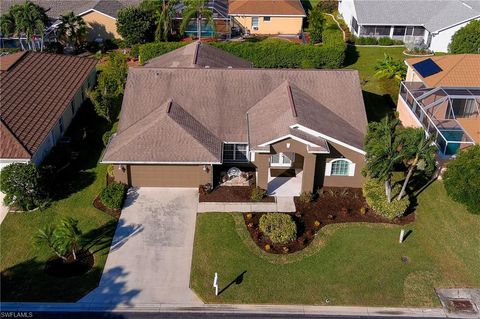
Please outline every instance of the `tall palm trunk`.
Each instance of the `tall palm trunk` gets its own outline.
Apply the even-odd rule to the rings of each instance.
[[[401,200],[406,190],[409,180],[413,174],[414,171],[418,163],[419,159],[418,153],[413,162],[409,168],[408,171],[407,175],[404,182],[402,186],[402,188],[397,198],[397,200]]]
[[[388,203],[391,203],[392,199],[392,193],[390,177],[388,177],[385,181],[385,190],[387,198]]]

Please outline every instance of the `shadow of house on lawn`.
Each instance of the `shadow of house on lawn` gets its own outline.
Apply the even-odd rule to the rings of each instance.
[[[396,106],[394,102],[389,94],[380,95],[370,92],[362,90],[364,102],[366,109],[368,123],[373,121],[377,122],[384,118],[384,117],[388,115],[392,115],[395,111]]]

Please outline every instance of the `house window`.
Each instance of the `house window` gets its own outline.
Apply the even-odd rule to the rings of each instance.
[[[259,17],[252,17],[252,29],[257,30],[258,30],[259,24]]]
[[[325,175],[328,176],[354,176],[355,170],[355,164],[349,160],[344,158],[339,158],[341,159],[337,159],[331,160],[332,161],[326,163]]]
[[[278,154],[273,154],[270,159],[271,166],[280,166],[291,167],[295,159],[295,154],[293,153],[276,153]]]
[[[225,143],[223,149],[223,158],[224,162],[248,162],[248,153],[247,144],[237,144]]]
[[[356,19],[354,19],[356,18],[352,16],[352,27],[356,34],[357,33],[358,35],[358,24]]]
[[[62,116],[59,120],[59,123],[60,133],[63,133],[64,129],[64,125],[63,118]]]
[[[271,21],[271,17],[269,16],[265,16],[264,18],[263,16],[263,21],[266,22],[270,22]]]
[[[396,36],[402,36],[402,37],[404,36],[406,31],[406,27],[404,26],[395,26],[393,31],[393,35]]]

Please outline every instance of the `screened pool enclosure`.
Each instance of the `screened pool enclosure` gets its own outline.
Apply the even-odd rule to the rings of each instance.
[[[480,88],[461,88],[457,87],[453,88],[442,87],[438,88],[428,88],[419,82],[401,82],[400,94],[408,107],[414,115],[418,123],[425,129],[426,133],[435,137],[435,141],[442,155],[447,156],[455,155],[459,149],[463,149],[476,143],[472,137],[480,130],[480,120],[479,116],[480,100]]]

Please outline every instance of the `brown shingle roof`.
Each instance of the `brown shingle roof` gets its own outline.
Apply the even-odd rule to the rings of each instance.
[[[87,77],[94,69],[97,62],[93,59],[53,54],[28,52],[12,67],[8,71],[0,72],[1,102],[0,117],[8,128],[30,153],[34,154],[41,143],[46,139],[48,134],[83,83]],[[5,147],[2,140],[1,148]]]
[[[303,6],[299,0],[229,0],[229,14],[234,15],[264,15],[275,16],[290,15],[305,16],[305,12]]]
[[[2,120],[0,123],[0,139],[1,143],[0,152],[0,158],[7,159],[27,159],[31,158],[31,155],[20,142],[16,138],[5,125]]]
[[[298,117],[304,119],[305,126],[328,135],[336,134],[342,142],[362,148],[363,137],[366,131],[367,120],[357,71],[349,70],[233,69],[167,68],[130,68],[124,96],[117,136],[109,146],[103,160],[108,161],[161,161],[167,161],[180,161],[197,157],[192,153],[192,141],[198,144],[195,139],[176,123],[172,125],[160,111],[170,98],[204,128],[205,132],[211,134],[210,138],[226,142],[248,142],[248,133],[246,115],[248,110],[264,99],[268,110],[264,126],[276,125],[271,119],[281,115],[279,109],[290,107],[284,98],[277,99],[273,92],[278,89],[280,96],[282,84],[288,81],[292,87],[293,99],[297,107]],[[122,145],[134,145],[133,136],[140,133],[136,130],[143,130],[143,121],[153,121],[157,124],[148,141],[139,137],[135,149],[120,151]],[[287,116],[281,123],[290,124]],[[278,128],[280,134],[286,128]],[[319,109],[312,111],[308,108]],[[316,119],[309,119],[310,115]]]
[[[246,60],[240,58],[220,49],[211,46],[197,41],[150,60],[145,65],[145,67],[155,67],[160,68],[175,67],[194,68],[192,67],[203,68],[207,67],[214,68],[226,68],[230,67],[235,68],[252,68],[252,63]]]
[[[442,69],[442,71],[433,75],[423,78],[420,74],[416,73],[428,87],[480,87],[480,54],[459,54],[457,55],[434,56],[430,58]],[[413,68],[413,64],[424,60],[428,58],[412,58],[406,60],[406,63]]]

